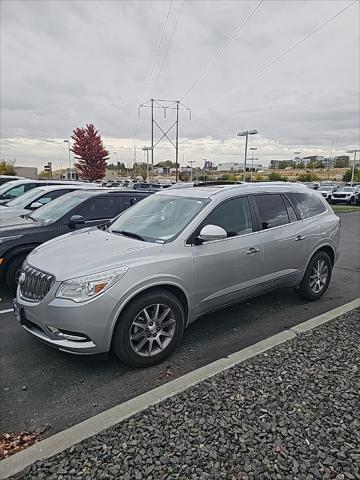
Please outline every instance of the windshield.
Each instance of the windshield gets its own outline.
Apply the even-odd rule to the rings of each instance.
[[[333,187],[329,186],[322,186],[321,189],[323,191],[331,191]]]
[[[36,189],[29,190],[29,191],[14,199],[7,202],[6,206],[11,207],[21,206],[26,205],[39,197],[45,190],[40,188],[34,188]]]
[[[174,196],[155,194],[143,200],[121,214],[111,225],[109,230],[113,232],[132,234],[142,238],[146,241],[159,242],[166,242],[170,241],[178,235],[199,212],[207,203],[207,199],[197,198],[188,198],[180,196]]]
[[[354,190],[354,188],[352,187],[342,187],[337,191],[341,192],[339,191],[344,192],[353,192]]]
[[[88,197],[80,194],[69,193],[55,199],[49,203],[40,208],[30,215],[30,219],[31,218],[37,221],[49,223],[50,222],[54,222],[58,220],[74,207],[80,203]]]

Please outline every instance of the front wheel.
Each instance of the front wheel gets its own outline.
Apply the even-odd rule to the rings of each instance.
[[[120,315],[115,328],[112,340],[112,349],[118,358],[125,364],[136,367],[147,367],[160,362],[170,355],[182,337],[185,324],[185,314],[181,303],[175,295],[163,289],[156,289],[142,295],[130,303]]]
[[[7,267],[5,275],[5,280],[7,285],[13,294],[16,292],[18,282],[21,271],[22,265],[25,259],[28,254],[27,253],[23,254],[20,254],[11,259]]]
[[[331,260],[328,254],[324,252],[317,252],[312,258],[306,270],[303,278],[298,289],[295,290],[300,296],[307,300],[316,300],[322,296],[327,290],[331,279],[332,269],[333,268]]]

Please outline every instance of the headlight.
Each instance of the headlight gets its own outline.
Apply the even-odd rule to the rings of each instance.
[[[22,237],[24,235],[16,235],[12,236],[4,237],[0,238],[0,244],[13,240],[17,239]]]
[[[116,283],[119,279],[123,277],[128,270],[127,266],[122,266],[113,269],[86,276],[84,276],[75,278],[62,282],[56,294],[56,298],[62,298],[71,300],[75,302],[83,302],[95,297],[109,288]]]

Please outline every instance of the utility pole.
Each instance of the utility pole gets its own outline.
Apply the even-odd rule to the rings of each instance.
[[[247,156],[248,140],[248,136],[257,134],[258,132],[255,128],[254,130],[250,130],[239,132],[238,131],[237,136],[245,136],[246,138],[245,146],[244,163],[244,172],[243,179],[245,182],[246,178],[246,170]]]
[[[151,176],[153,182],[154,179],[154,101],[155,100],[151,99],[151,160],[152,168],[152,172]]]
[[[189,119],[191,119],[191,109],[185,105],[179,100],[166,100],[150,99],[150,100],[138,106],[139,117],[142,108],[151,108],[151,147],[147,147],[152,151],[151,161],[152,159],[152,167],[153,169],[154,154],[154,150],[163,139],[167,139],[175,149],[176,177],[176,181],[178,181],[178,161],[179,129],[179,111],[184,110],[189,112]],[[166,118],[167,111],[172,110],[176,110],[176,120],[165,130],[155,118],[155,109],[163,109],[164,118]],[[154,127],[157,127],[161,134],[162,134],[158,140],[154,141]],[[170,132],[175,128],[175,141],[169,136]]]
[[[347,153],[354,153],[354,157],[352,169],[351,182],[351,186],[353,186],[355,170],[356,159],[356,155],[360,150],[356,149],[352,150],[348,150]]]
[[[197,163],[196,162],[195,160],[192,160],[188,162],[190,164],[191,168],[191,173],[190,180],[192,183],[193,179],[193,163]]]

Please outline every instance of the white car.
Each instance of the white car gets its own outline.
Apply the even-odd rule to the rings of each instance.
[[[336,192],[332,193],[331,198],[331,203],[335,204],[336,203],[342,203],[351,204],[355,205],[357,196],[360,192],[360,191],[359,187],[349,186],[343,186],[345,187],[340,187]]]
[[[318,190],[325,199],[329,202],[331,201],[331,197],[333,193],[337,191],[338,187],[334,185],[321,185]]]
[[[76,184],[72,185],[58,185],[37,187],[28,191],[22,195],[7,202],[7,203],[0,205],[0,226],[3,221],[18,217],[22,215],[26,215],[59,197],[74,190],[89,188],[94,189],[94,187],[88,187],[87,184]]]

